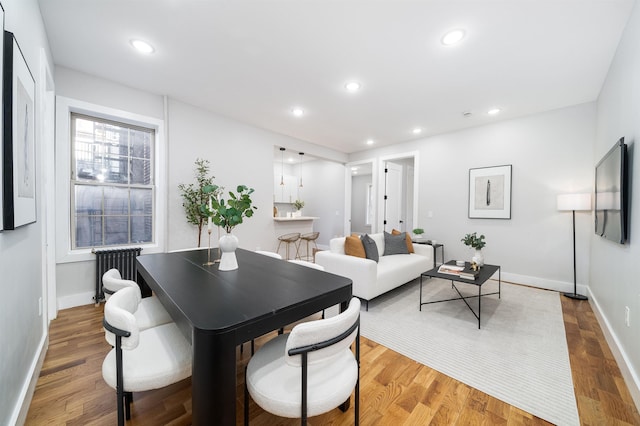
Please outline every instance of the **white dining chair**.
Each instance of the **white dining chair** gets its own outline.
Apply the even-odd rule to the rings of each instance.
[[[192,348],[174,322],[144,330],[140,330],[134,315],[138,306],[138,298],[134,288],[128,287],[118,291],[109,298],[105,304],[103,325],[105,329],[105,339],[114,347],[104,359],[102,367],[103,378],[108,385],[116,390],[118,426],[124,425],[125,419],[130,419],[130,408],[133,398],[132,393],[162,388],[191,376]]]
[[[135,313],[136,321],[138,326],[141,330],[172,322],[172,318],[158,299],[154,296],[142,298],[139,285],[134,281],[123,279],[118,269],[113,268],[105,272],[102,277],[103,285],[103,290],[105,294],[105,299],[109,300],[110,297],[118,291],[125,288],[131,288],[135,289],[137,298],[139,305]]]
[[[278,259],[282,259],[282,257],[280,254],[273,252],[261,250],[256,250],[255,253],[256,253],[274,258]]]
[[[245,372],[244,422],[248,425],[249,409],[249,396],[264,410],[281,417],[300,418],[303,426],[309,417],[325,413],[341,405],[348,400],[355,388],[355,425],[359,425],[359,335],[360,301],[356,298],[352,298],[346,311],[334,317],[299,324],[288,334],[281,335],[265,343],[250,359]],[[351,349],[351,345],[355,342],[355,354]]]

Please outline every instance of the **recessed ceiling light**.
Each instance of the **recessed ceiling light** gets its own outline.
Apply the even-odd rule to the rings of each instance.
[[[421,133],[422,131],[422,129],[420,128],[414,128],[412,131],[413,134],[417,134],[416,135]]]
[[[304,110],[301,108],[293,108],[292,111],[291,111],[294,116],[299,117],[303,116],[304,114]]]
[[[465,36],[465,31],[460,29],[455,29],[457,30],[452,30],[448,32],[443,36],[441,40],[442,44],[447,45],[452,45],[457,43],[461,41]]]
[[[490,115],[495,115],[500,113],[501,111],[501,109],[499,108],[494,108],[489,110],[486,112]]]
[[[369,145],[373,145],[374,143],[375,142],[371,139],[370,139],[366,141],[366,144]]]
[[[352,93],[356,92],[361,88],[361,84],[357,82],[353,81],[352,82],[348,82],[345,86],[346,90]]]
[[[155,49],[150,44],[142,40],[136,39],[132,39],[130,42],[133,47],[141,53],[148,54],[154,53]]]
[[[352,167],[351,170],[355,172],[356,171],[358,170],[358,167]]]

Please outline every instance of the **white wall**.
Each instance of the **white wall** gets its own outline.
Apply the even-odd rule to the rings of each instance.
[[[416,223],[425,229],[425,237],[444,243],[446,259],[470,259],[473,253],[459,241],[466,233],[477,232],[486,236],[487,245],[483,250],[486,263],[502,265],[503,279],[526,284],[566,291],[573,290],[572,245],[571,214],[556,211],[556,194],[572,192],[591,192],[593,185],[593,146],[595,134],[595,104],[591,103],[414,141],[351,155],[350,161],[414,151],[419,152],[419,203]],[[510,220],[468,219],[468,169],[512,164],[512,208]],[[582,287],[588,283],[589,243],[592,230],[591,215],[578,213],[576,218],[577,240],[578,284]]]
[[[623,373],[638,407],[640,404],[640,308],[640,280],[637,273],[638,259],[640,259],[640,209],[638,205],[640,198],[640,163],[638,145],[640,138],[640,8],[637,3],[625,30],[597,103],[597,132],[594,156],[597,163],[622,135],[628,145],[630,172],[630,230],[628,243],[623,246],[593,235],[591,247],[591,301],[599,309],[605,330],[610,332],[614,349],[616,345],[630,370]],[[630,308],[630,327],[624,324],[624,310],[626,305]],[[635,387],[631,384],[635,380]]]
[[[168,246],[169,250],[196,246],[197,242],[196,229],[186,222],[177,185],[194,181],[193,164],[196,158],[207,158],[211,164],[211,174],[216,177],[215,182],[229,190],[241,184],[254,188],[253,200],[258,209],[255,215],[233,230],[238,237],[240,247],[251,250],[260,247],[267,250],[274,250],[277,244],[273,218],[273,190],[274,177],[273,146],[282,146],[314,155],[320,152],[326,156],[326,150],[320,150],[310,144],[237,122],[172,99],[169,104],[169,225]],[[344,165],[335,162],[319,160],[304,163],[304,187],[305,215],[320,216],[320,220],[314,223],[314,228],[321,231],[321,236],[334,233],[334,222],[342,217],[335,217],[335,210],[344,211]],[[323,203],[328,200],[332,217],[327,218],[328,210]],[[336,153],[332,158],[341,159],[340,154]]]
[[[37,198],[37,222],[11,231],[0,232],[0,326],[0,335],[2,339],[0,353],[0,424],[12,424],[21,419],[25,412],[19,412],[30,400],[29,386],[36,370],[40,354],[44,352],[46,340],[46,300],[42,300],[43,313],[39,313],[40,298],[44,298],[42,274],[42,246],[45,218],[43,217],[42,200]],[[45,51],[44,58],[52,68],[47,40],[36,0],[2,0],[5,13],[5,29],[13,32],[39,89],[44,85],[40,80],[41,58],[41,49]],[[41,141],[36,136],[36,166],[41,165],[43,160],[40,156],[42,149]],[[36,167],[36,191],[39,197],[42,182],[41,167]],[[36,122],[36,135],[40,135],[40,122]],[[41,93],[36,93],[36,111],[38,111],[38,101]]]

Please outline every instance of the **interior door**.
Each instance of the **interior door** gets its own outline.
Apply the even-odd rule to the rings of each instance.
[[[384,207],[384,218],[383,225],[385,231],[390,232],[393,228],[405,232],[402,216],[402,190],[403,186],[402,175],[403,173],[402,166],[391,162],[385,162],[385,184]]]

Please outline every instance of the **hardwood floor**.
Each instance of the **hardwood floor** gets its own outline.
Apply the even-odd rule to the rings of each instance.
[[[367,339],[361,338],[361,424],[366,425],[474,425],[478,424],[535,425],[549,424],[542,420],[390,350]],[[50,345],[27,418],[26,425],[112,425],[116,423],[115,391],[104,383],[101,372],[102,360],[110,348],[104,339],[101,323],[103,308],[91,305],[61,311],[50,327]],[[582,425],[640,425],[640,417],[589,303],[561,297],[578,410]],[[163,389],[135,394],[130,425],[187,425],[191,423],[190,379]],[[348,412],[335,411],[309,419],[311,425],[353,425],[353,402]],[[252,403],[250,413],[252,425],[297,425],[299,420],[281,418],[268,414]],[[249,350],[238,352],[238,387],[237,410],[238,424],[242,423],[243,374]]]

